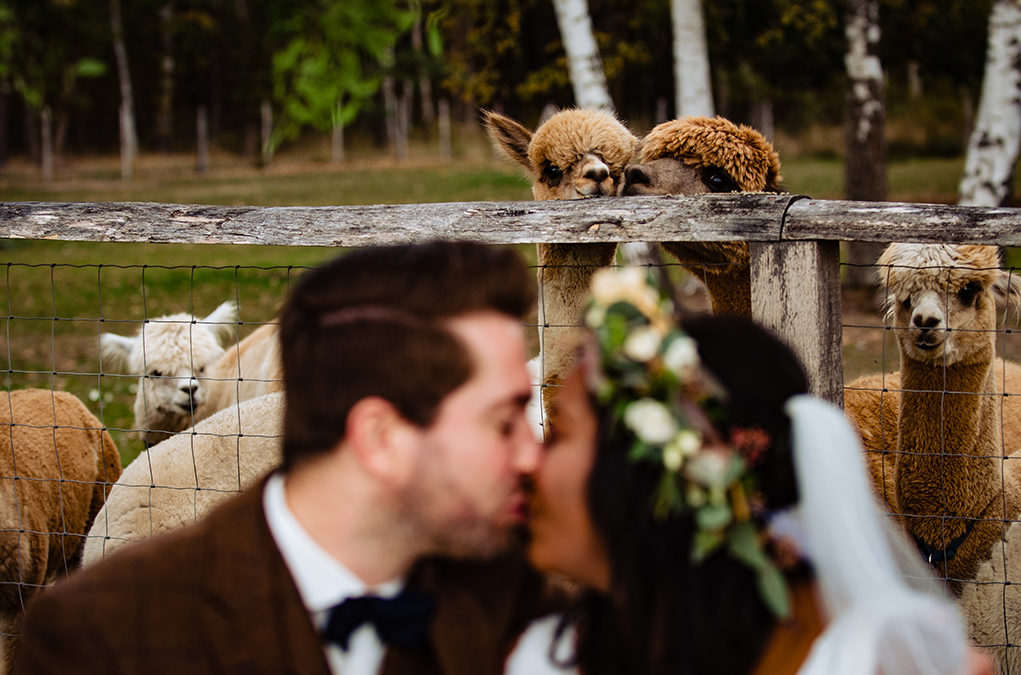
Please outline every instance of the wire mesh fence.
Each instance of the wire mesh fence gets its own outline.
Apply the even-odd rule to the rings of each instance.
[[[2,354],[6,400],[0,397],[0,432],[12,465],[0,464],[0,493],[5,501],[0,536],[15,542],[0,582],[0,596],[8,607],[22,607],[37,590],[76,565],[98,559],[122,545],[195,520],[220,500],[235,493],[276,465],[280,432],[279,371],[251,368],[244,345],[273,344],[276,314],[294,280],[315,261],[248,264],[158,264],[122,262],[120,251],[133,245],[110,245],[97,257],[93,249],[76,255],[73,246],[46,262],[2,261],[0,299],[5,310]],[[842,288],[841,328],[846,410],[861,432],[877,490],[896,523],[913,535],[920,552],[960,601],[975,642],[1010,652],[1021,644],[1021,596],[1014,591],[1021,580],[1021,530],[1016,523],[1021,500],[1021,422],[1021,369],[1014,375],[1021,353],[1017,311],[997,305],[995,276],[1009,289],[1017,284],[1017,271],[994,266],[903,264],[875,269],[884,282],[875,289]],[[77,398],[91,418],[65,421],[51,402],[46,423],[20,422],[13,393],[30,389],[44,391],[52,401],[63,391]],[[116,447],[119,468],[104,460],[99,473],[71,475],[58,435],[92,434],[76,443],[102,458],[105,434]],[[672,260],[654,263],[671,285],[677,302],[691,312],[706,311],[710,301],[697,277]],[[930,305],[943,312],[943,325],[920,326],[900,289],[925,290],[923,279],[936,285],[936,301]],[[26,517],[31,485],[55,488],[57,520],[39,525]],[[985,344],[983,377],[963,376],[965,366],[976,373],[982,363],[970,356],[956,360],[965,347],[936,347],[933,336],[941,331],[948,345]],[[111,489],[120,491],[138,517],[128,522],[99,509]],[[57,562],[34,576],[25,552],[45,539]],[[34,433],[31,454],[55,460],[32,475],[20,455],[29,445],[18,438],[22,432]],[[538,317],[525,326],[537,354],[539,331],[548,336],[563,328]],[[992,302],[992,323],[968,319]],[[107,334],[118,335],[123,358],[113,358]],[[272,362],[272,350],[255,351],[255,364]],[[925,386],[908,374],[922,365],[928,373]],[[969,288],[970,272],[984,274],[981,289]],[[912,406],[913,424],[907,433],[901,410]],[[6,619],[0,635],[17,635],[17,625]],[[176,514],[157,524],[151,514],[159,510]],[[321,261],[337,251],[324,249],[316,254]],[[81,488],[90,491],[88,500],[75,494]],[[75,507],[83,518],[72,528]],[[527,256],[533,245],[520,245]],[[216,313],[227,304],[233,312]]]

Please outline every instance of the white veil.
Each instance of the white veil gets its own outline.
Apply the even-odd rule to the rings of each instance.
[[[862,450],[856,434],[840,409],[811,396],[795,396],[785,406],[792,423],[794,459],[800,495],[798,515],[806,537],[828,623],[798,675],[958,675],[965,672],[967,644],[961,619],[954,605],[931,582],[924,588],[930,574],[906,538],[892,527],[878,505],[868,480]]]

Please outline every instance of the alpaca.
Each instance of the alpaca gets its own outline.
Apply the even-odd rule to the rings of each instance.
[[[24,608],[40,589],[80,565],[83,538],[103,504],[110,486],[121,474],[120,456],[109,434],[79,399],[69,393],[38,389],[26,389],[0,393],[0,502],[4,505],[0,509],[0,673],[8,672],[16,651]]]
[[[979,566],[973,583],[964,584],[960,599],[961,611],[966,621],[970,638],[978,645],[990,650],[1002,673],[1016,673],[1021,666],[1021,579],[1021,566],[1016,562],[1021,560],[1021,523],[1015,521],[1008,526],[1003,540],[995,542],[989,558]]]
[[[197,424],[190,430],[175,435],[142,453],[126,467],[97,516],[85,542],[83,565],[93,564],[118,548],[194,522],[224,500],[244,490],[277,466],[281,460],[280,440],[282,435],[283,393],[276,392],[248,400],[222,410]]]
[[[135,404],[135,427],[145,430],[146,447],[151,446],[233,404],[282,389],[282,376],[275,323],[264,324],[234,346],[223,350],[219,342],[236,319],[234,304],[228,302],[223,304],[209,316],[187,329],[192,320],[185,315],[174,315],[153,321],[143,337],[128,338],[112,334],[103,334],[102,343],[104,359],[115,359],[115,363],[122,364],[126,359],[134,372],[141,372],[141,346],[144,342],[150,374],[156,371],[158,375],[142,376]],[[150,391],[143,389],[149,382]]]
[[[687,117],[660,123],[643,138],[640,155],[641,163],[626,167],[621,195],[690,194],[735,192],[782,192],[779,157],[768,140],[752,127],[735,124],[724,118]],[[746,242],[662,242],[663,248],[677,258],[686,269],[706,284],[714,313],[751,316],[751,284],[748,246]]]
[[[844,409],[859,433],[877,491],[891,513],[898,513],[899,509],[894,499],[893,467],[895,462],[901,386],[900,371],[864,375],[845,385],[844,392]],[[997,358],[992,365],[996,394],[1010,394],[998,399],[997,407],[1002,406],[1001,419],[1003,434],[1003,446],[1010,452],[1021,448],[1021,364]]]
[[[142,431],[147,448],[193,423],[193,415],[205,400],[204,386],[198,379],[209,365],[224,353],[223,342],[231,333],[237,322],[237,308],[232,302],[225,302],[202,320],[185,313],[179,313],[145,321],[134,337],[128,337],[112,333],[101,334],[100,347],[103,366],[136,374],[140,379],[134,407],[135,428]]]
[[[1002,379],[1004,370],[994,359],[997,295],[1017,302],[1021,294],[1021,283],[1000,269],[998,251],[992,246],[891,244],[879,259],[880,277],[887,285],[887,305],[896,333],[901,360],[899,404],[896,429],[887,424],[879,430],[896,453],[872,456],[874,474],[887,477],[877,488],[892,488],[893,504],[924,557],[944,575],[955,594],[961,591],[960,580],[974,579],[979,566],[1003,532],[1001,518],[1014,518],[1021,508],[1021,464],[1003,460],[997,379]],[[1021,449],[1006,447],[1006,455],[1021,458]]]
[[[616,195],[625,166],[634,158],[637,139],[613,114],[604,111],[569,109],[555,113],[533,133],[516,121],[492,111],[484,112],[486,130],[494,145],[526,169],[532,180],[532,192],[536,200],[576,199]],[[537,249],[539,293],[539,338],[544,404],[548,407],[550,393],[570,366],[578,341],[583,334],[577,328],[580,312],[588,293],[590,279],[595,270],[613,262],[617,243],[556,244],[539,242]],[[556,328],[555,339],[546,341],[545,327]]]
[[[583,110],[564,110],[553,116],[533,133],[514,120],[491,112],[485,113],[485,124],[493,144],[528,170],[536,200],[581,198],[617,194],[652,194],[779,190],[779,157],[758,131],[718,118],[685,118],[657,126],[643,141],[642,156],[653,164],[624,166],[633,158],[635,139],[610,113]],[[577,327],[593,271],[614,261],[616,243],[588,244],[537,244],[540,292],[540,356],[543,362],[543,395],[547,408],[551,390],[570,366],[581,332],[564,328],[546,345],[543,326]],[[736,266],[727,264],[722,272],[706,274],[715,310],[750,314],[750,286],[747,244],[704,244],[671,243],[663,246],[678,257],[698,274],[707,266],[736,262]]]

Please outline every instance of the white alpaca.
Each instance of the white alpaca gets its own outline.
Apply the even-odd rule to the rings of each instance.
[[[237,308],[232,302],[224,302],[205,318],[198,319],[184,312],[145,321],[137,333],[131,337],[110,333],[101,334],[100,345],[103,371],[112,369],[139,375],[140,380],[134,406],[135,428],[142,431],[147,448],[170,434],[192,425],[195,411],[205,400],[204,385],[199,379],[207,367],[224,353],[223,342],[233,333],[237,319]]]
[[[170,435],[189,427],[222,409],[241,401],[282,389],[282,374],[280,365],[276,323],[265,324],[241,341],[224,350],[222,343],[236,328],[237,312],[233,303],[225,302],[204,319],[196,320],[186,314],[175,314],[147,322],[133,338],[109,333],[101,335],[101,347],[104,365],[108,364],[141,375],[134,408],[136,429],[144,430],[146,446],[150,447]]]
[[[901,356],[900,393],[896,412],[897,428],[862,433],[868,446],[881,436],[888,454],[869,454],[879,491],[893,491],[890,505],[903,515],[902,522],[924,555],[957,593],[962,580],[972,579],[1002,533],[1001,518],[1014,518],[1021,510],[1021,462],[1003,460],[1004,455],[1021,457],[1016,447],[1003,448],[998,381],[1002,382],[1004,366],[994,358],[997,298],[1018,300],[1021,284],[1000,268],[997,248],[991,246],[892,244],[878,260]],[[853,396],[846,411],[859,427],[879,423],[874,411]],[[891,412],[887,401],[887,425]]]
[[[283,393],[277,392],[248,400],[220,411],[190,429],[175,435],[142,453],[125,468],[120,478],[110,491],[105,504],[96,517],[85,544],[83,559],[84,566],[93,563],[120,547],[195,522],[218,504],[248,487],[280,464],[281,456]]]

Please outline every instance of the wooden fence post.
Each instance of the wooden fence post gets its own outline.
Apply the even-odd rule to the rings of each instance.
[[[841,304],[839,271],[839,245],[837,241],[800,241],[771,243],[750,242],[753,318],[771,329],[791,346],[802,360],[810,378],[812,393],[839,406],[843,405],[843,380],[841,338]]]

